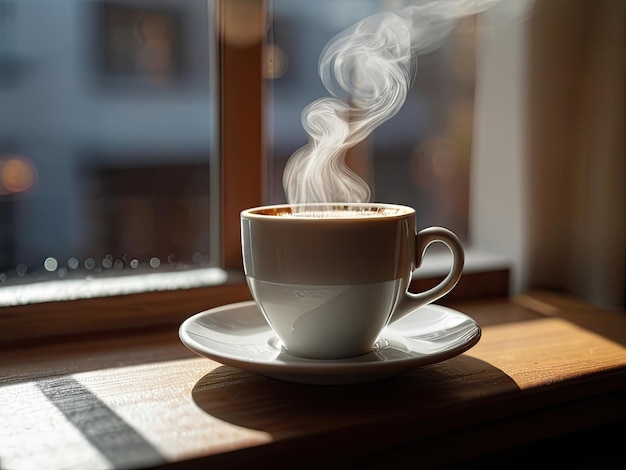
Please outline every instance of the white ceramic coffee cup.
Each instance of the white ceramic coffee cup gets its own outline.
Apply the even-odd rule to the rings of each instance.
[[[352,357],[370,352],[385,326],[440,298],[452,290],[461,276],[464,263],[464,254],[460,241],[453,232],[440,227],[432,227],[417,232],[415,228],[416,215],[414,209],[406,206],[374,203],[339,203],[331,204],[264,206],[241,211],[242,248],[245,274],[254,300],[289,354],[316,359],[334,359]],[[447,276],[436,287],[421,293],[410,293],[408,289],[414,270],[420,266],[426,248],[435,241],[445,244],[452,253],[452,266]]]

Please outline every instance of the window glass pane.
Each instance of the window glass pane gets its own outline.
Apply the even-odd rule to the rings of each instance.
[[[474,90],[474,23],[471,17],[460,17],[449,34],[443,34],[434,49],[418,56],[417,74],[402,106],[397,114],[381,125],[365,140],[349,150],[346,161],[370,186],[372,201],[407,204],[418,209],[418,228],[433,225],[442,225],[454,231],[464,240],[468,236],[469,172],[472,142],[472,125]],[[408,3],[373,0],[322,0],[314,2],[295,2],[288,0],[274,0],[270,38],[268,75],[270,92],[268,113],[270,125],[271,157],[267,199],[274,204],[286,201],[282,181],[284,167],[291,154],[307,143],[308,137],[301,124],[301,113],[308,104],[319,98],[331,96],[317,73],[321,52],[333,37],[366,17]]]
[[[34,280],[84,277],[88,275],[164,271],[216,265],[218,260],[216,141],[215,46],[211,30],[213,1],[209,0],[30,0],[14,1],[0,0],[0,285]]]

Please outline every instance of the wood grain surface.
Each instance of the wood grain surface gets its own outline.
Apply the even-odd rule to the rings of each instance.
[[[275,462],[307,468],[384,458],[386,463],[418,453],[424,467],[443,462],[457,463],[539,439],[626,418],[626,317],[624,312],[603,310],[583,304],[570,303],[557,296],[535,295],[513,299],[464,301],[451,306],[475,318],[484,330],[479,344],[460,356],[381,381],[349,386],[309,386],[282,382],[223,365],[194,355],[179,342],[175,328],[140,335],[103,335],[2,350],[0,361],[0,469],[57,468],[129,468],[169,466],[187,468],[198,466],[236,467]],[[454,444],[455,452],[444,451]]]

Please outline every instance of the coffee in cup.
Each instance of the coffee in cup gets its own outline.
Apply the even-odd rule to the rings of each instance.
[[[385,327],[411,313],[443,296],[453,289],[461,276],[464,263],[464,253],[460,242],[454,233],[441,227],[432,227],[416,232],[416,211],[408,206],[374,203],[332,203],[328,204],[289,204],[259,207],[241,211],[242,249],[245,275],[255,302],[288,353],[296,356],[315,359],[335,359],[353,357],[371,352],[374,344]],[[421,293],[408,292],[413,273],[420,266],[426,247],[435,242],[444,243],[452,253],[452,266],[446,278],[433,288]]]

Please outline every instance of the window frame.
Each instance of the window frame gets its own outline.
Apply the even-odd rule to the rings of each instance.
[[[217,306],[252,299],[243,274],[240,241],[239,215],[241,210],[263,204],[266,147],[263,128],[264,82],[262,61],[265,37],[247,45],[231,44],[224,39],[228,32],[223,30],[229,15],[235,14],[233,0],[215,0],[215,13],[219,23],[216,34],[220,72],[218,84],[221,101],[219,109],[220,137],[220,265],[227,274],[227,281],[218,285],[68,300],[22,304],[0,307],[0,347],[28,343],[46,338],[62,338],[73,335],[96,334],[126,331],[145,331],[149,329],[177,326],[192,314]],[[492,238],[507,239],[506,233],[495,233],[478,229],[484,224],[492,224],[499,216],[519,218],[519,211],[508,212],[500,209],[494,215],[485,200],[500,201],[490,184],[484,185],[485,178],[493,178],[493,171],[485,173],[484,169],[500,150],[497,145],[490,147],[482,129],[489,125],[490,103],[497,102],[498,97],[479,97],[489,102],[476,111],[478,134],[472,158],[479,158],[478,164],[472,166],[470,204],[470,241],[465,272],[459,284],[445,299],[450,300],[490,296],[507,296],[511,294],[510,246],[496,244],[496,256],[483,255],[494,252]],[[489,65],[511,55],[506,51],[489,55],[489,46],[478,44],[483,53],[477,68],[477,91],[488,89],[489,76],[478,69],[489,70]],[[425,269],[414,281],[411,289],[423,289],[437,282],[442,271],[435,262],[430,269]],[[264,30],[268,12],[268,2],[263,0],[254,21]],[[513,119],[508,130],[516,135],[519,131],[520,119]],[[507,93],[522,85],[518,79],[501,92]],[[506,178],[516,178],[515,167],[507,173]],[[493,34],[488,40],[490,45],[498,40]],[[521,105],[518,101],[519,108],[513,110],[519,116]],[[517,152],[511,158],[518,158],[522,152]],[[518,56],[509,61],[521,61]],[[510,243],[520,244],[517,238]]]
[[[212,40],[217,41],[217,59],[221,65],[216,93],[222,98],[219,106],[220,198],[219,216],[220,220],[220,266],[227,274],[225,283],[187,289],[150,291],[149,279],[146,279],[146,291],[132,294],[66,300],[25,303],[20,300],[20,286],[2,287],[15,293],[14,305],[0,307],[0,345],[41,338],[178,324],[193,313],[222,304],[252,299],[243,275],[239,230],[239,213],[246,208],[260,205],[262,200],[262,167],[264,160],[264,148],[262,127],[263,95],[262,56],[264,37],[246,45],[232,44],[225,40],[229,32],[224,30],[231,16],[237,13],[232,0],[215,0],[214,12],[217,23]],[[258,28],[265,28],[267,4],[263,1],[257,15],[251,20],[258,22]]]

